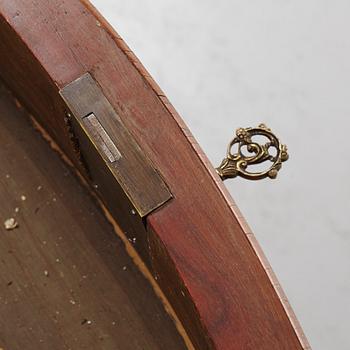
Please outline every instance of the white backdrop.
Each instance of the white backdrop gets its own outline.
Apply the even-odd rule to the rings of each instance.
[[[274,130],[289,147],[290,159],[283,167],[276,181],[266,180],[254,183],[243,180],[231,180],[226,183],[266,253],[314,349],[325,350],[350,350],[350,226],[348,220],[350,205],[348,128],[350,115],[350,0],[250,0],[246,1],[230,0],[134,0],[122,1],[92,0],[94,4],[117,30],[156,80],[185,120],[214,165],[219,164],[225,154],[226,146],[237,127],[255,126],[262,121]]]

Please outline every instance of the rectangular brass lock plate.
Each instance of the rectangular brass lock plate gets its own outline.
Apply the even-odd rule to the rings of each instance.
[[[96,186],[101,186],[106,193],[113,192],[113,181],[118,183],[141,218],[142,218],[172,198],[170,191],[158,172],[151,163],[122,122],[118,115],[103,93],[100,87],[90,74],[86,73],[62,89],[60,93],[72,115],[73,128],[79,143],[80,151],[88,169],[89,175]]]

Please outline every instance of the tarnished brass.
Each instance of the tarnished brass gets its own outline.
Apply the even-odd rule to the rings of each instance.
[[[273,179],[277,177],[278,171],[281,169],[282,163],[288,159],[287,146],[282,144],[270,129],[263,124],[261,124],[255,128],[240,128],[236,130],[236,137],[232,140],[228,146],[226,156],[219,167],[216,170],[222,180],[239,176],[251,180],[258,180],[268,177]],[[266,161],[270,161],[272,164],[266,170],[254,172],[249,170],[248,168]],[[253,137],[259,136],[266,139],[266,143],[262,144],[258,143]],[[270,153],[274,148],[275,154]]]
[[[84,174],[91,182],[112,211],[117,212],[126,220],[126,215],[130,215],[130,221],[136,221],[132,211],[139,215],[140,220],[170,200],[172,195],[159,170],[155,168],[141,147],[132,136],[116,111],[105,96],[102,89],[90,73],[86,73],[61,89],[60,93],[67,106],[67,113],[65,121],[72,144],[85,170]],[[128,208],[122,211],[123,207]]]

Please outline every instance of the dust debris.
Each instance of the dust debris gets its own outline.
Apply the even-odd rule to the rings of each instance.
[[[20,207],[16,207],[15,209],[15,213],[18,213],[20,209],[18,208]]]
[[[73,306],[74,305],[77,303],[73,300],[70,300],[70,302]]]
[[[13,218],[9,218],[5,220],[4,225],[5,229],[8,230],[12,230],[20,226],[18,225],[17,221]]]
[[[123,270],[126,271],[127,269],[127,267],[125,266],[123,266]]]
[[[59,257],[58,259],[57,257],[56,262],[59,263],[60,261]]]
[[[26,200],[26,196],[25,195],[21,195],[21,200],[24,201]]]
[[[8,179],[10,178],[10,175],[8,174],[7,173],[5,177]]]
[[[44,275],[47,277],[49,277],[49,272],[46,270],[44,270]]]
[[[20,102],[16,97],[14,100],[16,107],[20,109],[22,108],[22,104]],[[15,17],[12,17],[15,18],[17,16],[21,15],[20,14],[20,12],[18,11],[16,11]]]
[[[38,186],[37,187],[37,191],[40,191],[42,188],[42,186],[40,185]]]
[[[85,320],[84,318],[81,322],[81,325],[88,324],[86,325],[91,325],[92,323],[92,321],[85,318]]]
[[[52,200],[54,202],[58,201],[57,200],[56,197],[53,197]]]

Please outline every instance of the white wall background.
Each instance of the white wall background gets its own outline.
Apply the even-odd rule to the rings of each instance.
[[[236,128],[256,125],[263,121],[274,130],[289,147],[290,159],[283,167],[278,179],[254,183],[243,180],[226,181],[227,185],[256,235],[276,272],[314,349],[325,350],[350,350],[350,224],[348,218],[350,206],[349,163],[350,87],[350,0],[215,0],[134,0],[122,1],[92,0],[94,4],[119,32],[165,92],[185,120],[214,165],[219,164],[225,154],[226,146]]]

